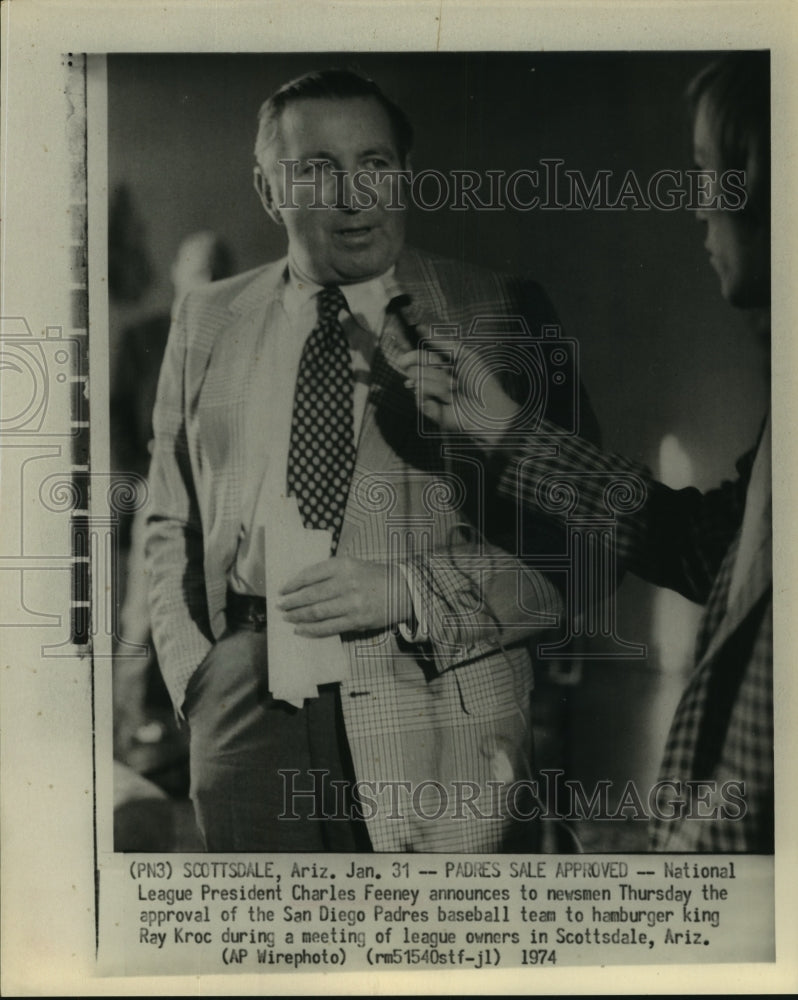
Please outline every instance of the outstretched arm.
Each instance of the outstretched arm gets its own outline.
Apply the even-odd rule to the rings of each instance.
[[[419,409],[444,428],[473,437],[488,455],[492,483],[497,493],[519,505],[525,511],[552,520],[558,517],[546,499],[561,482],[569,482],[578,492],[579,513],[607,514],[607,489],[614,483],[633,483],[640,496],[627,513],[615,512],[617,566],[632,571],[650,582],[673,589],[696,602],[704,603],[723,558],[742,519],[751,454],[738,463],[740,478],[704,494],[693,488],[675,491],[656,481],[644,466],[615,454],[608,454],[580,436],[567,436],[544,419],[520,442],[516,432],[521,407],[503,388],[491,369],[490,360],[463,343],[443,346],[454,351],[454,365],[442,364],[431,353],[410,352],[401,359],[408,385],[417,392]],[[489,430],[484,420],[464,425],[464,414],[480,412],[488,409],[496,420]],[[472,406],[462,405],[470,393]],[[474,395],[477,386],[481,394],[477,400]]]

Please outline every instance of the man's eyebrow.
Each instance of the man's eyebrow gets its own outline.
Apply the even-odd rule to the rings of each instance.
[[[306,162],[315,159],[321,159],[328,160],[338,163],[338,157],[336,153],[323,149],[302,151],[298,155],[294,156],[280,158],[286,160],[295,160],[299,162]],[[361,159],[369,156],[378,155],[400,159],[398,151],[392,145],[384,145],[370,146],[358,152],[357,158]]]
[[[317,150],[303,151],[296,158],[303,162],[311,159],[325,159],[336,160],[335,154],[323,149]],[[294,157],[290,157],[290,159],[294,159]]]

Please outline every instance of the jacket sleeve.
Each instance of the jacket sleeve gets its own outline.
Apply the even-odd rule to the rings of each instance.
[[[562,593],[547,576],[495,545],[460,543],[449,547],[442,553],[416,557],[402,564],[414,594],[417,619],[416,640],[438,672],[469,663],[505,647],[525,642],[556,627],[564,606]]]
[[[187,315],[189,304],[187,299],[171,329],[160,376],[153,418],[154,442],[149,481],[150,492],[147,523],[146,546],[147,569],[150,577],[149,600],[154,642],[165,681],[176,709],[180,711],[189,679],[209,650],[212,642],[208,617],[204,571],[202,528],[187,435]]]
[[[620,571],[628,570],[650,582],[674,590],[697,603],[705,603],[722,561],[742,521],[747,485],[754,452],[747,453],[738,463],[738,478],[703,494],[695,488],[673,490],[655,480],[644,466],[617,455],[604,453],[581,437],[561,437],[545,422],[525,444],[506,444],[493,460],[492,478],[500,493],[523,509],[553,520],[565,518],[557,509],[557,493],[570,488],[574,504],[567,509],[581,516],[614,515],[615,560]],[[617,503],[612,505],[613,490]]]
[[[427,636],[429,656],[438,672],[462,665],[511,644],[527,643],[558,627],[564,611],[564,574],[546,570],[546,560],[562,561],[568,552],[565,526],[531,508],[523,510],[497,493],[485,461],[481,489],[470,487],[471,524],[462,526],[448,545],[433,553],[417,556],[404,566],[410,585],[419,622],[418,637]],[[505,346],[500,321],[515,316],[523,316],[530,335],[512,340],[512,360],[503,352],[500,375],[508,392],[521,402],[528,402],[537,417],[546,414],[559,434],[579,428],[590,439],[598,441],[598,424],[578,375],[577,358],[566,350],[564,366],[572,380],[566,392],[550,392],[542,399],[529,398],[541,389],[540,380],[556,374],[551,368],[544,331],[559,331],[558,317],[546,294],[537,283],[512,279],[496,295],[500,323],[486,347]],[[474,312],[489,316],[489,308]],[[484,536],[474,527],[483,524]],[[481,329],[491,336],[489,324]],[[535,562],[524,557],[534,553]]]

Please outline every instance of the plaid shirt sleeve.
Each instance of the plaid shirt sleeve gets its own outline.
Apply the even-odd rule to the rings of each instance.
[[[492,477],[499,493],[512,499],[524,509],[562,522],[570,517],[613,517],[615,526],[614,539],[618,569],[631,571],[654,584],[670,588],[699,603],[705,603],[724,557],[741,522],[753,451],[738,462],[739,478],[703,494],[694,487],[675,491],[654,480],[647,467],[618,455],[605,453],[579,436],[565,436],[543,420],[537,433],[524,443],[505,444],[492,459]]]

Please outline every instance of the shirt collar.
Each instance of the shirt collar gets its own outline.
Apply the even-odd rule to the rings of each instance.
[[[381,275],[365,281],[341,285],[340,289],[346,300],[349,310],[357,322],[378,337],[381,331],[387,306],[396,293],[396,284],[394,276],[395,265]],[[322,289],[321,285],[305,276],[289,256],[283,304],[290,319],[295,320],[307,309],[311,309],[311,302]],[[312,306],[315,315],[315,301]]]

